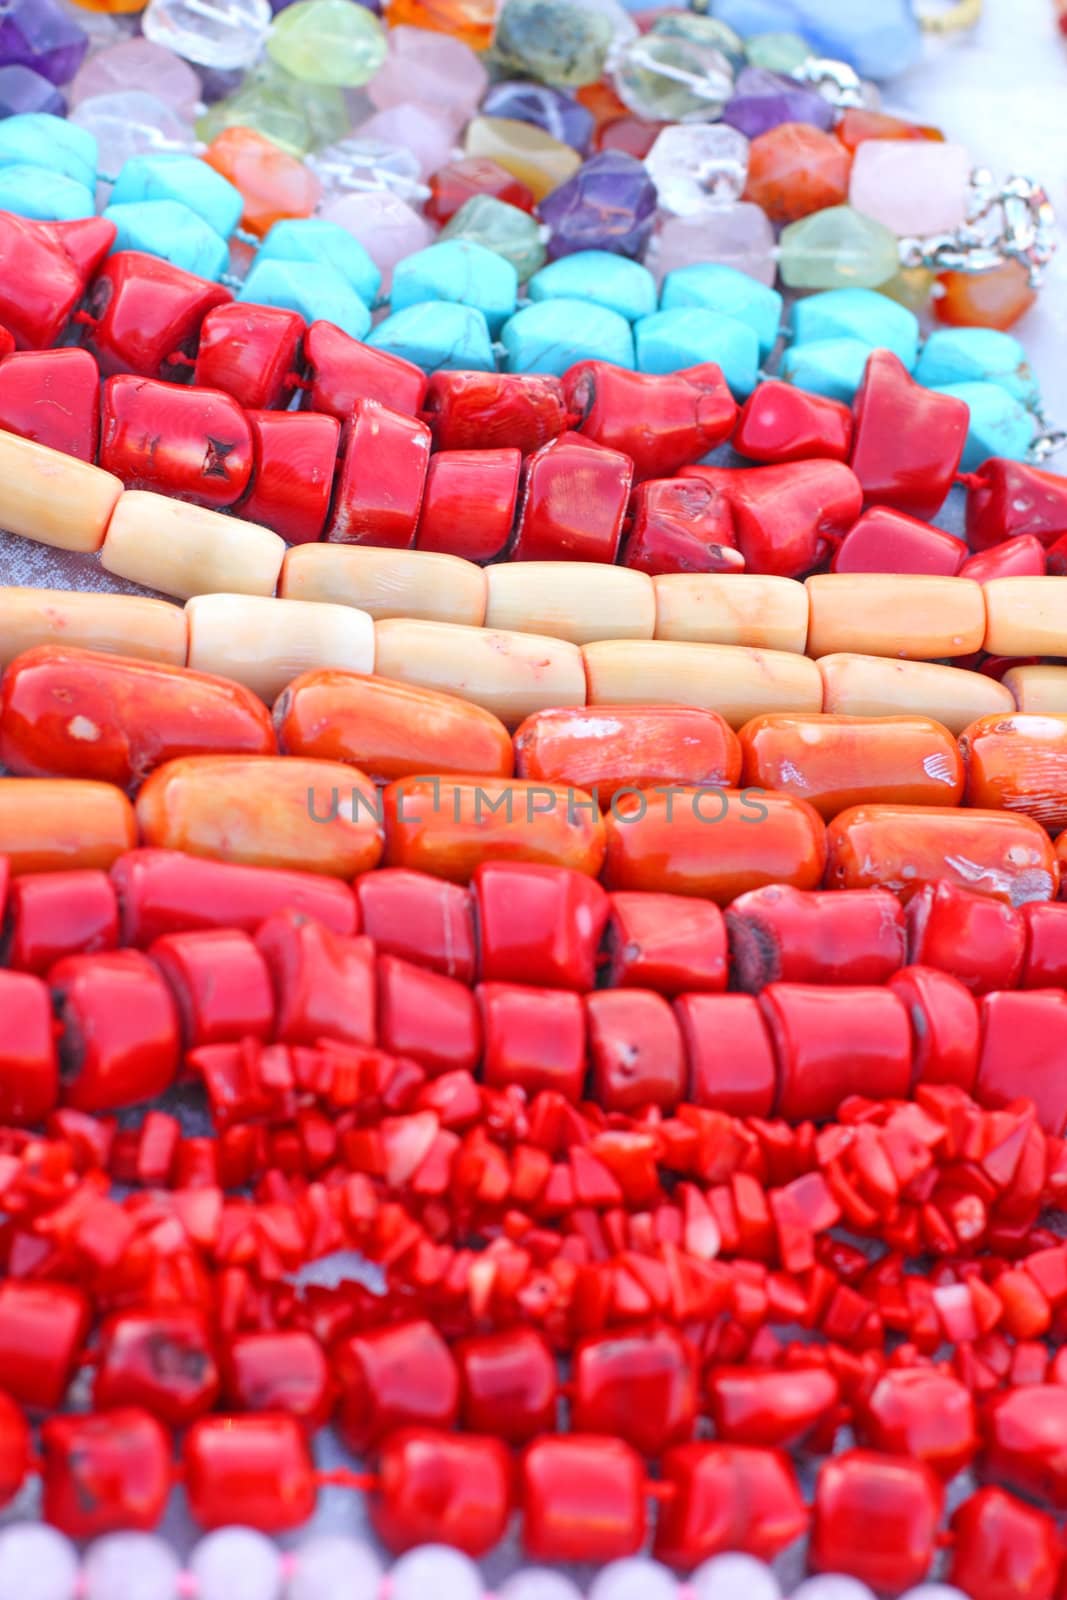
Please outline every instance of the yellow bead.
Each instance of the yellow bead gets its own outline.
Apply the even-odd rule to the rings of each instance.
[[[526,185],[539,201],[571,176],[581,164],[581,156],[572,148],[555,139],[535,125],[509,118],[475,117],[467,128],[465,150],[468,155],[490,158]]]

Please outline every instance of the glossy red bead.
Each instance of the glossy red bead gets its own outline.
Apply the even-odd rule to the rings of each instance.
[[[976,1600],[1053,1600],[1057,1592],[1064,1554],[1054,1520],[996,1487],[979,1489],[959,1506],[951,1521],[953,1541],[946,1581]]]
[[[304,340],[303,355],[309,374],[306,402],[310,411],[326,413],[346,423],[359,400],[372,400],[412,417],[419,412],[426,395],[427,379],[421,369],[403,359],[354,339],[332,323],[317,320],[310,325]]]
[[[816,1571],[842,1573],[859,1579],[881,1593],[897,1594],[921,1582],[927,1574],[934,1552],[943,1499],[941,1484],[930,1469],[918,1461],[854,1449],[823,1463],[818,1476],[809,1563]]]
[[[31,1125],[40,1122],[57,1103],[59,1092],[59,1075],[49,991],[39,976],[30,973],[0,971],[0,1016],[4,1020],[0,1036],[0,1117],[6,1124]]]
[[[518,1327],[462,1340],[453,1348],[461,1383],[461,1421],[466,1430],[494,1435],[510,1445],[523,1445],[540,1434],[556,1430],[559,1383],[556,1361],[543,1335],[531,1328]]]
[[[954,576],[959,573],[966,555],[966,548],[962,541],[951,534],[887,506],[874,506],[865,511],[845,536],[835,553],[831,565],[832,572],[849,573],[864,572]]]
[[[121,1109],[156,1097],[168,1088],[177,1071],[180,1057],[179,1020],[176,1005],[158,970],[148,958],[135,949],[65,957],[50,970],[47,978],[61,1030],[59,1048],[63,1103],[82,1111],[97,1112]]]
[[[255,1412],[283,1412],[313,1431],[326,1423],[333,1405],[333,1387],[329,1365],[321,1343],[309,1333],[295,1328],[236,1334],[225,1346],[223,1372],[226,1402],[236,1410]]]
[[[742,572],[745,561],[734,542],[733,513],[723,492],[712,484],[698,479],[651,479],[637,485],[631,497],[627,532],[620,564],[654,575],[684,572]]]
[[[1022,911],[979,893],[973,893],[945,880],[921,885],[907,905],[908,964],[933,967],[950,973],[975,995],[1018,986],[1026,948],[1026,930]]]
[[[512,561],[559,560],[614,562],[617,556],[634,471],[628,457],[613,449],[604,448],[578,434],[567,432],[545,445],[527,460]],[[583,486],[580,496],[574,491],[577,481]]]
[[[432,428],[435,450],[469,450],[517,448],[525,457],[562,433],[570,423],[560,380],[550,375],[485,373],[470,371],[439,371],[430,377],[426,393],[424,418]]]
[[[424,423],[373,400],[358,400],[342,430],[340,463],[325,538],[330,542],[406,549],[413,545],[430,453],[430,432]]]
[[[332,1352],[340,1399],[336,1425],[347,1446],[355,1455],[364,1455],[395,1430],[409,1427],[452,1428],[458,1416],[460,1392],[458,1368],[449,1348],[430,1321],[414,1321],[351,1335]]]
[[[442,227],[467,201],[475,196],[486,195],[527,212],[534,212],[536,198],[527,187],[496,162],[486,157],[467,156],[453,159],[438,169],[429,180],[430,195],[425,204],[425,215]]]
[[[785,1448],[803,1443],[814,1430],[833,1422],[840,1400],[839,1383],[827,1365],[761,1371],[750,1367],[720,1366],[710,1369],[707,1379],[708,1410],[718,1439],[734,1443],[773,1448]]]
[[[504,1537],[512,1506],[512,1463],[505,1446],[495,1438],[412,1429],[390,1435],[383,1443],[379,1460],[377,1492],[371,1501],[371,1521],[387,1549],[397,1554],[420,1545],[448,1545],[476,1558],[485,1554]]]
[[[232,507],[248,487],[253,465],[252,434],[238,402],[219,391],[192,389],[131,375],[111,377],[104,385],[99,465],[119,477],[127,488],[154,491],[216,509]]]
[[[632,459],[635,480],[669,477],[683,466],[695,462],[729,437],[737,417],[737,408],[719,367],[711,362],[664,375],[636,373],[607,362],[583,360],[570,368],[562,377],[566,406],[581,419],[575,425],[583,436]]]
[[[0,324],[13,336],[17,349],[46,350],[58,343],[87,287],[115,242],[116,225],[100,216],[69,222],[37,222],[5,212],[0,217]]]
[[[721,992],[726,988],[729,971],[725,920],[721,908],[713,902],[685,896],[619,890],[608,896],[610,912],[606,933],[607,981],[610,988],[647,988],[668,996]]]
[[[682,476],[699,478],[722,491],[732,511],[736,543],[750,572],[800,578],[820,566],[861,512],[863,492],[854,471],[839,461],[815,459],[753,468],[732,469],[697,466],[682,469]]]
[[[275,997],[275,1035],[283,1043],[312,1046],[323,1037],[358,1046],[373,1046],[377,1040],[377,981],[374,944],[367,937],[342,935],[298,910],[278,910],[261,924],[255,936],[255,944],[268,969]]]
[[[305,1434],[295,1417],[279,1414],[209,1416],[194,1423],[185,1437],[182,1454],[185,1492],[191,1514],[204,1529],[237,1524],[276,1534],[306,1523],[315,1509],[316,1491],[314,1468]]]
[[[193,1307],[175,1306],[122,1311],[106,1321],[102,1329],[92,1397],[97,1410],[108,1411],[117,1407],[136,1407],[148,1411],[170,1428],[182,1428],[213,1408],[221,1388],[214,1341],[203,1314]]]
[[[107,874],[94,868],[51,873],[29,874],[13,879],[8,896],[3,943],[5,963],[13,968],[42,975],[64,955],[114,949],[118,943],[118,908],[115,890]]]
[[[573,1430],[621,1438],[645,1456],[657,1458],[668,1448],[691,1439],[698,1412],[697,1368],[695,1350],[674,1330],[666,1327],[613,1334],[586,1340],[578,1346],[573,1359],[570,1401]]]
[[[1059,1136],[1067,1129],[1067,1077],[1062,1069],[1067,1056],[1067,993],[1060,989],[1037,989],[1024,992],[1001,992],[985,995],[980,1003],[981,1045],[974,1094],[980,1104],[997,1108],[1022,1097],[1032,1100],[1044,1132]]]
[[[853,407],[854,429],[850,463],[863,488],[866,502],[885,505],[927,521],[941,508],[956,477],[969,425],[969,409],[962,399],[917,385],[894,354],[884,349],[872,351]]]
[[[968,543],[974,551],[983,551],[1020,536],[1034,535],[1047,548],[1067,533],[1067,481],[1059,474],[1041,470],[1026,463],[991,457],[976,472],[963,478],[967,488],[966,527]]]
[[[274,1026],[274,998],[267,964],[249,935],[240,931],[219,929],[166,935],[151,946],[148,954],[165,979],[178,1007],[184,1050],[246,1038],[271,1039]]]
[[[471,890],[431,875],[403,868],[381,868],[356,878],[354,887],[364,932],[371,938],[379,952],[397,955],[469,984],[474,982],[477,959]]]
[[[453,554],[481,564],[501,555],[511,535],[517,504],[522,463],[522,453],[514,448],[475,450],[440,450],[431,456],[415,542],[417,548]]]
[[[771,1036],[756,998],[749,995],[697,994],[682,994],[674,1002],[689,1065],[688,1097],[695,1105],[716,1109],[738,1116],[770,1117],[777,1098],[777,1065]]]
[[[861,1397],[856,1407],[856,1431],[861,1442],[875,1449],[926,1463],[940,1478],[949,1479],[969,1464],[979,1446],[975,1407],[970,1391],[947,1371],[931,1367],[889,1369],[881,1375],[872,1389]]]
[[[522,1541],[526,1554],[536,1562],[607,1562],[635,1554],[644,1545],[646,1525],[645,1484],[642,1462],[634,1450],[617,1437],[575,1434],[542,1438],[526,1448],[521,1464]]]
[[[87,1296],[75,1286],[57,1282],[39,1282],[9,1278],[0,1284],[0,1369],[3,1373],[5,1392],[17,1402],[34,1410],[54,1410],[61,1404],[75,1366],[81,1356],[91,1321],[91,1309]]]
[[[433,1076],[456,1070],[474,1070],[481,1057],[481,1023],[477,1004],[469,987],[456,980],[393,956],[383,955],[377,959],[379,1040],[381,1047],[393,1054],[412,1058]]]
[[[589,1050],[594,1095],[598,1103],[608,1112],[636,1112],[653,1106],[672,1110],[685,1096],[688,1072],[681,1031],[669,1001],[649,989],[598,990],[585,998]]]
[[[472,879],[479,940],[479,974],[483,980],[530,984],[583,991],[595,986],[598,952],[608,919],[609,899],[601,887],[588,876],[568,868],[531,863],[487,862],[478,866]]]
[[[282,308],[236,302],[215,307],[205,316],[201,329],[193,380],[196,387],[222,391],[232,396],[239,406],[249,410],[285,411],[292,397],[300,374],[301,345],[307,326],[298,312]]]
[[[744,1552],[769,1563],[806,1530],[809,1516],[788,1457],[778,1450],[720,1442],[687,1444],[672,1449],[662,1460],[661,1477],[672,1493],[660,1505],[653,1553],[665,1563],[688,1571],[710,1557],[726,1551]]]
[[[740,895],[726,910],[725,919],[730,948],[731,968],[735,988],[755,994],[772,982],[851,984],[883,984],[906,960],[905,923],[903,911],[896,897],[884,890],[806,891],[787,885],[772,885]]]
[[[484,1044],[483,1075],[485,1083],[496,1088],[519,1087],[532,1096],[543,1090],[554,1090],[573,1102],[581,1098],[586,1070],[585,1016],[581,996],[571,992],[505,983],[481,983],[476,991],[482,1015]]]
[[[291,545],[317,541],[323,533],[329,509],[341,434],[339,421],[323,413],[253,410],[245,412],[253,443],[254,461],[250,490],[240,508],[241,518],[270,527]]]
[[[906,966],[889,978],[889,987],[905,1006],[912,1029],[914,1060],[913,1074],[915,1084],[954,1085],[969,1094],[973,1092],[978,1065],[979,1041],[979,1012],[974,996],[954,977],[939,970],[921,966]]]
[[[1062,575],[1067,571],[1067,550],[1062,539],[1047,549],[1035,535],[1023,535],[1005,541],[989,550],[982,551],[966,560],[960,568],[958,574],[983,584],[1002,577],[1039,577],[1047,574]]]
[[[160,258],[126,250],[109,256],[95,277],[88,298],[87,346],[96,357],[103,377],[127,372],[150,378],[183,378],[188,360],[195,354],[203,321],[213,308],[233,301],[230,292],[221,285],[207,282]]]
[[[762,463],[779,463],[820,457],[842,461],[848,459],[852,433],[852,417],[849,408],[838,401],[800,389],[790,383],[772,379],[759,383],[742,408],[731,442],[737,454]]]
[[[8,356],[0,363],[0,428],[88,462],[96,462],[100,433],[100,380],[96,363],[88,352],[73,347],[53,350],[28,351]]]
[[[1049,987],[1067,988],[1067,905],[1059,902],[1027,902],[1020,910],[1026,933],[1026,952],[1018,987],[1025,989],[1039,989]]]
[[[1067,1387],[1059,1384],[1039,1384],[1007,1390],[993,1397],[986,1408],[983,1421],[985,1449],[981,1465],[985,1475],[1058,1510],[1067,1505]]]
[[[19,1491],[29,1470],[32,1444],[29,1427],[20,1408],[6,1393],[0,1392],[0,1507],[6,1505]]]
[[[43,1515],[46,1521],[74,1539],[87,1539],[122,1530],[153,1530],[164,1512],[172,1484],[171,1440],[159,1422],[149,1414],[131,1407],[100,1414],[49,1417],[41,1429],[43,1460]]]
[[[834,1118],[841,1100],[854,1093],[877,1099],[906,1099],[911,1081],[911,1033],[906,1008],[890,989],[861,986],[845,988],[772,982],[758,999],[775,1045],[779,1068],[779,1088],[776,1113],[790,1122]]]

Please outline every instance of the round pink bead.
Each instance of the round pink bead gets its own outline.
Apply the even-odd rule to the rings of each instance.
[[[383,1576],[382,1565],[374,1551],[367,1545],[345,1536],[322,1536],[311,1539],[298,1550],[286,1593],[286,1600],[377,1600]]]
[[[919,1585],[911,1589],[901,1596],[901,1600],[967,1600],[967,1596],[956,1587],[940,1583],[932,1582]]]
[[[801,1583],[793,1593],[791,1600],[875,1600],[872,1592],[865,1584],[849,1576],[838,1574],[822,1574],[810,1578]]]
[[[213,1532],[198,1543],[190,1557],[189,1568],[196,1584],[196,1600],[280,1600],[283,1592],[283,1567],[280,1553],[270,1540],[256,1531],[240,1527],[227,1527]]]
[[[637,1557],[615,1561],[602,1568],[592,1582],[587,1600],[677,1600],[678,1584],[672,1573],[659,1563],[647,1558]]]
[[[529,1568],[518,1572],[504,1582],[498,1591],[499,1600],[582,1600],[581,1592],[571,1580],[549,1569]]]
[[[397,1561],[390,1574],[389,1585],[391,1600],[482,1600],[484,1588],[477,1566],[463,1554],[446,1546],[428,1545],[408,1552]]]
[[[163,1540],[152,1535],[131,1532],[110,1535],[95,1542],[86,1555],[83,1566],[83,1600],[176,1600],[181,1567],[172,1550]]]
[[[0,1600],[73,1600],[78,1579],[78,1559],[73,1545],[55,1529],[43,1524],[22,1523],[13,1525],[0,1532]]]
[[[689,1587],[698,1600],[781,1600],[781,1591],[777,1580],[770,1568],[752,1556],[739,1553],[729,1553],[711,1558],[696,1569],[689,1580]]]

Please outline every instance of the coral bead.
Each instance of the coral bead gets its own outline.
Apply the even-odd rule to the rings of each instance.
[[[31,1436],[26,1420],[18,1406],[4,1393],[0,1391],[0,1506],[6,1505],[19,1490],[29,1469],[31,1450]]]
[[[1028,1600],[1053,1600],[1064,1558],[1055,1523],[1049,1516],[1026,1505],[997,1487],[981,1488],[961,1504],[952,1519],[953,1545],[948,1580],[975,1600],[1015,1600],[1024,1594]]]
[[[244,200],[242,224],[251,232],[263,238],[275,223],[284,219],[310,216],[319,201],[322,187],[311,169],[266,138],[247,127],[235,126],[224,129],[204,151],[203,159],[238,189]]]
[[[644,1473],[640,1458],[630,1447],[617,1438],[576,1434],[543,1438],[527,1448],[521,1465],[524,1549],[533,1559],[551,1562],[578,1561],[606,1562],[635,1554],[644,1544],[646,1522]]]
[[[286,1531],[307,1521],[314,1510],[316,1495],[313,1465],[304,1433],[295,1418],[281,1414],[205,1417],[196,1422],[185,1437],[183,1455],[185,1491],[192,1514],[203,1527],[215,1528],[235,1523],[271,1533]]]
[[[646,1456],[657,1457],[669,1446],[683,1443],[692,1436],[698,1404],[695,1352],[675,1331],[667,1328],[589,1339],[580,1345],[574,1356],[571,1404],[572,1425],[577,1432],[618,1436]]]
[[[161,1423],[146,1413],[129,1407],[100,1414],[50,1417],[42,1427],[43,1465],[43,1508],[45,1518],[73,1538],[84,1539],[123,1529],[151,1530],[158,1524],[166,1504],[172,1483],[171,1442]]]
[[[112,1111],[154,1098],[168,1088],[179,1066],[180,1048],[179,1019],[175,1002],[157,968],[140,952],[127,950],[65,957],[50,970],[48,978],[62,1032],[59,1044],[64,1103],[87,1112]]]
[[[312,1431],[325,1423],[332,1408],[332,1384],[327,1358],[318,1340],[301,1329],[241,1333],[232,1339],[225,1352],[224,1373],[228,1402],[238,1410],[265,1412],[286,1412]]]
[[[95,1406],[102,1410],[130,1406],[146,1409],[172,1429],[185,1426],[212,1408],[219,1392],[219,1376],[213,1343],[202,1313],[192,1308],[177,1307],[123,1311],[108,1321],[102,1332],[93,1395]]]
[[[778,1450],[717,1442],[681,1445],[667,1453],[662,1464],[662,1477],[673,1493],[660,1507],[654,1546],[655,1554],[667,1564],[687,1570],[722,1551],[739,1551],[770,1562],[806,1530],[809,1516],[788,1458]]]
[[[524,1444],[539,1434],[555,1431],[559,1383],[556,1362],[543,1336],[533,1329],[517,1328],[469,1338],[455,1348],[462,1389],[461,1415],[465,1427],[473,1432],[492,1433],[509,1444]]]
[[[874,1448],[925,1462],[941,1477],[949,1479],[969,1463],[978,1446],[974,1401],[965,1386],[946,1372],[931,1368],[903,1369],[886,1371],[858,1406],[858,1430],[860,1439]]]
[[[481,979],[586,991],[595,987],[598,951],[609,913],[609,902],[601,886],[587,876],[567,868],[520,862],[484,861],[477,869],[472,880],[479,934]]]
[[[372,1330],[349,1337],[334,1351],[334,1362],[340,1393],[338,1428],[347,1445],[358,1456],[379,1443],[385,1435],[401,1428],[426,1426],[447,1429],[454,1425],[459,1409],[459,1378],[456,1363],[447,1345],[430,1322],[420,1321]]]
[[[709,1409],[718,1439],[754,1446],[785,1447],[801,1443],[810,1432],[832,1415],[839,1401],[839,1383],[827,1367],[816,1367],[762,1372],[740,1367],[716,1367],[708,1375]]]
[[[4,1390],[15,1400],[33,1409],[52,1410],[60,1405],[89,1329],[91,1313],[88,1300],[80,1290],[66,1284],[9,1279],[0,1285],[0,1368],[4,1375]]]
[[[920,1462],[856,1449],[824,1463],[818,1478],[810,1560],[816,1571],[850,1574],[882,1592],[899,1593],[925,1578],[933,1555],[942,1505],[942,1487],[932,1471]]]
[[[505,1446],[495,1438],[436,1433],[412,1429],[389,1435],[382,1448],[379,1467],[379,1489],[370,1509],[374,1525],[387,1548],[399,1552],[421,1545],[444,1544],[476,1557],[486,1554],[504,1535],[510,1511],[512,1464]]]

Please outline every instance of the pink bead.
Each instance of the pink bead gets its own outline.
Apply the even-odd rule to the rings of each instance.
[[[924,140],[900,141],[875,139],[862,142],[854,153],[848,200],[854,209],[879,222],[898,235],[925,235],[954,231],[965,220],[971,163],[967,150],[961,145]]]
[[[71,106],[91,97],[126,91],[133,86],[152,95],[178,113],[184,120],[193,121],[200,98],[200,82],[194,70],[173,52],[142,37],[133,37],[89,55],[67,90]]]
[[[197,1544],[189,1558],[189,1571],[195,1582],[196,1600],[282,1600],[284,1573],[282,1558],[274,1544],[262,1534],[243,1527],[228,1527],[216,1530]]]
[[[362,1542],[343,1536],[322,1536],[311,1539],[299,1548],[286,1593],[286,1600],[377,1600],[383,1576],[382,1564],[373,1550]]]
[[[967,1600],[967,1596],[960,1590],[953,1586],[940,1583],[932,1582],[922,1584],[911,1589],[901,1596],[899,1600]]]
[[[824,1574],[807,1579],[793,1592],[791,1600],[875,1600],[872,1592],[865,1584],[853,1578],[838,1574]]]
[[[385,190],[370,190],[345,195],[326,204],[319,213],[323,219],[337,223],[363,244],[383,274],[382,290],[388,292],[394,267],[400,260],[430,244],[434,235],[431,226],[397,195]]]
[[[689,1580],[688,1587],[698,1600],[781,1600],[781,1590],[772,1570],[756,1558],[740,1553],[730,1553],[711,1558],[695,1570]]]
[[[468,1557],[449,1547],[438,1545],[426,1545],[407,1553],[396,1562],[389,1576],[390,1600],[482,1600],[484,1588],[478,1568]]]
[[[73,1544],[53,1528],[42,1524],[20,1523],[0,1531],[0,1600],[73,1600],[78,1580],[78,1560]]]
[[[739,202],[731,205],[711,207],[696,216],[672,216],[662,223],[646,262],[658,281],[677,268],[697,263],[712,262],[731,266],[767,285],[772,285],[775,278],[775,238],[772,226],[761,207],[748,202]]]
[[[460,40],[424,29],[400,25],[389,29],[387,58],[367,87],[367,96],[379,111],[408,102],[433,107],[452,118],[457,128],[471,116],[483,97],[488,86],[488,74],[475,52]]]
[[[180,1578],[180,1565],[174,1553],[164,1540],[153,1535],[140,1533],[119,1533],[96,1540],[85,1557],[82,1576],[84,1600],[167,1600],[175,1600]]]
[[[541,1568],[527,1568],[516,1573],[497,1590],[498,1600],[582,1600],[581,1592],[571,1580],[549,1569]]]
[[[588,1594],[588,1600],[677,1600],[679,1584],[671,1572],[658,1562],[644,1557],[635,1557],[615,1561],[602,1568],[593,1581]]]
[[[356,129],[359,139],[404,144],[418,159],[423,179],[429,177],[447,162],[455,145],[457,126],[456,119],[447,108],[441,109],[407,100],[378,111]]]

